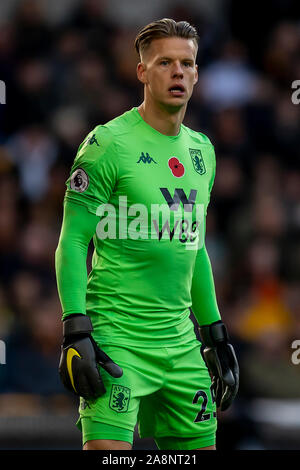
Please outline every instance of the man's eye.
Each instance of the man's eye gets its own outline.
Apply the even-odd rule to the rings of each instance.
[[[183,62],[184,66],[188,67],[192,67],[192,64],[189,62],[184,62],[184,64]]]
[[[168,65],[169,62],[166,60],[164,60],[159,63],[162,65]]]

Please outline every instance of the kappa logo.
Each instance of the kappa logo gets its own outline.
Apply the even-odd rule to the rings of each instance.
[[[117,412],[127,412],[128,410],[129,403],[130,399],[130,389],[121,385],[113,384],[112,386],[110,398],[109,407],[113,410]]]
[[[90,405],[89,405],[88,401],[82,398],[82,400],[80,404],[80,406],[81,410],[85,410],[87,408],[91,409]]]
[[[151,157],[150,157],[149,153],[146,152],[146,157],[144,153],[145,152],[142,152],[137,163],[140,163],[141,162],[150,164],[152,162],[156,164],[158,163]]]
[[[85,145],[90,144],[88,145],[93,145],[95,142],[97,146],[100,146],[95,136],[95,134],[91,134],[93,135],[91,136],[86,140]]]
[[[193,164],[195,171],[202,175],[206,173],[206,170],[204,162],[202,155],[201,150],[197,149],[192,149],[190,148],[189,150],[190,154]]]

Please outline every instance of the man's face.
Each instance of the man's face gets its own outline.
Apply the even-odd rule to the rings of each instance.
[[[197,65],[195,63],[197,51],[195,43],[190,39],[172,37],[153,40],[142,56],[142,62],[138,64],[137,72],[139,80],[145,85],[145,92],[151,99],[159,104],[172,109],[177,110],[186,104],[192,95],[193,88],[198,79]]]

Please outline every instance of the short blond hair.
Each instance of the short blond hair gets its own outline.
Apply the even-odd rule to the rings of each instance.
[[[176,22],[175,20],[168,18],[164,18],[153,22],[145,26],[141,29],[136,37],[134,45],[136,50],[140,57],[149,46],[153,40],[158,39],[169,37],[178,37],[188,39],[192,39],[195,44],[197,50],[198,46],[199,38],[196,28],[187,22],[183,21]]]

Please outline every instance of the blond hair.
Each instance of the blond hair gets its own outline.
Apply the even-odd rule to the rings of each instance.
[[[177,22],[175,20],[168,18],[164,18],[153,22],[145,26],[141,29],[136,37],[134,45],[136,50],[140,57],[149,46],[153,40],[158,39],[169,37],[178,37],[193,40],[197,50],[198,46],[199,37],[197,31],[194,26],[185,21],[181,21]]]

